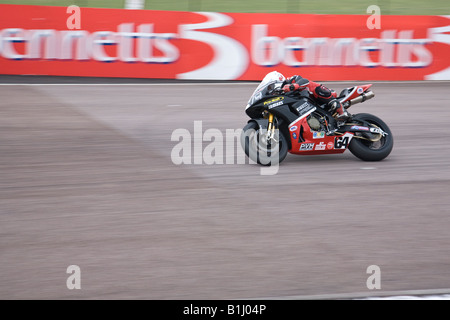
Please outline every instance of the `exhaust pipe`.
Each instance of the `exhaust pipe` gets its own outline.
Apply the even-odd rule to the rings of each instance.
[[[347,101],[348,105],[347,108],[354,104],[361,103],[367,100],[371,99],[376,95],[371,91],[367,91],[361,95],[351,100]]]

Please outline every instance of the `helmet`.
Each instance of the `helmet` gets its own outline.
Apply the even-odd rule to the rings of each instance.
[[[279,81],[285,81],[286,79],[284,75],[276,71],[273,71],[274,75],[275,74]]]
[[[284,75],[276,71],[273,71],[266,74],[260,85],[267,85],[268,89],[269,92],[280,89],[282,84],[284,83],[285,79]],[[257,90],[260,87],[258,86]]]

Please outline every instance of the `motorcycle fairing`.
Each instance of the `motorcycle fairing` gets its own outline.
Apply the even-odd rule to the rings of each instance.
[[[364,92],[365,92],[371,88],[372,84],[368,84],[366,85],[355,86],[353,87],[347,88],[341,91],[340,95],[339,95],[338,99],[341,103],[354,99],[359,96]]]
[[[289,152],[293,154],[313,155],[322,154],[334,154],[343,153],[348,147],[354,135],[354,132],[346,132],[342,134],[328,136],[325,131],[316,131],[311,129],[307,121],[307,115],[304,115],[289,125],[289,137],[291,141],[291,146]]]

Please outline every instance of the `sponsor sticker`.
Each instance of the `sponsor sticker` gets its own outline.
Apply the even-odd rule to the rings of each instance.
[[[283,101],[278,101],[280,102],[271,103],[273,104],[268,105],[268,109],[271,109],[275,107],[279,106],[283,104]]]
[[[327,149],[332,150],[330,149],[334,149],[334,143],[332,142],[328,142],[327,147]]]
[[[370,130],[370,132],[374,133],[383,134],[384,132],[382,129],[378,128],[371,127]]]
[[[304,102],[303,104],[296,108],[300,116],[302,116],[309,112],[313,109],[315,110],[315,107],[311,104],[307,102]]]
[[[349,129],[354,130],[358,130],[369,131],[369,128],[368,127],[360,126],[355,126],[357,125],[353,126]]]
[[[357,90],[358,95],[359,94],[363,93],[363,88],[359,87]]]
[[[313,150],[315,144],[313,143],[303,143],[300,147],[300,151],[309,151]]]
[[[310,106],[311,105],[307,102],[304,102],[303,104],[298,107],[297,108],[297,109],[299,112],[304,109]]]
[[[320,139],[325,137],[325,132],[321,131],[322,132],[313,132],[313,139]]]
[[[295,131],[299,128],[296,126],[292,126],[292,128],[291,126],[289,130],[292,132],[293,131]]]
[[[279,102],[285,99],[283,98],[285,97],[277,97],[270,99],[264,102],[264,105],[268,105],[274,103]]]
[[[323,142],[319,142],[321,143],[317,144],[314,150],[325,150],[326,146],[327,145]]]
[[[297,135],[294,131],[292,134],[293,139],[297,139]]]

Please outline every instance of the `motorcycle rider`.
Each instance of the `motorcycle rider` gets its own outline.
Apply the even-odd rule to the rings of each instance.
[[[298,75],[293,75],[293,76],[284,80],[281,87],[284,92],[286,93],[298,90],[308,90],[310,98],[315,101],[321,104],[326,104],[326,109],[328,109],[332,114],[337,113],[336,120],[346,120],[350,118],[350,115],[337,98],[336,92],[318,83],[304,78]]]

